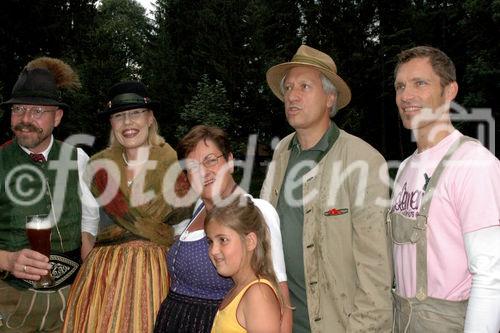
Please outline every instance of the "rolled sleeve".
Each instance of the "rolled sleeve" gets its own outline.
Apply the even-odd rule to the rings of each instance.
[[[77,147],[77,158],[79,181],[79,192],[81,199],[82,208],[82,212],[81,231],[86,232],[96,237],[98,231],[99,219],[99,206],[97,202],[92,194],[83,177],[89,158],[87,154],[81,149]]]

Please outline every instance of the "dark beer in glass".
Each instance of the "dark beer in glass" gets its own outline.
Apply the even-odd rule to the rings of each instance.
[[[51,246],[51,230],[52,224],[48,215],[32,215],[26,217],[26,232],[32,250],[36,251],[50,258]],[[53,286],[54,282],[50,270],[47,275],[41,276],[40,280],[34,282],[34,288],[47,288]]]

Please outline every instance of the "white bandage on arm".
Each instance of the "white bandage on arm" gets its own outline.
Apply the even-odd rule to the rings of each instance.
[[[464,236],[465,246],[469,265],[469,269],[472,275],[472,286],[466,316],[464,333],[480,332],[497,333],[500,331],[500,226],[494,226],[467,233]]]

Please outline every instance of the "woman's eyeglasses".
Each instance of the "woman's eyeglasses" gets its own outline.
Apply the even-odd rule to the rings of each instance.
[[[211,168],[217,165],[218,163],[219,158],[223,157],[224,155],[225,154],[218,155],[220,156],[215,156],[215,154],[208,154],[201,163],[194,162],[192,161],[187,163],[186,166],[186,170],[192,172],[197,172],[200,168],[201,164],[202,165],[206,168]]]
[[[128,119],[133,120],[137,120],[141,117],[144,112],[148,111],[148,109],[139,109],[135,110],[125,111],[110,115],[110,120],[115,122],[124,121],[128,116]]]

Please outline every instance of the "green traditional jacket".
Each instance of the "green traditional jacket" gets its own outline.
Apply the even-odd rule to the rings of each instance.
[[[54,140],[53,145],[49,153],[47,162],[42,164],[33,162],[28,154],[22,150],[15,139],[0,147],[0,250],[15,251],[29,247],[25,229],[26,217],[30,215],[41,214],[48,214],[52,217],[56,217],[58,229],[52,227],[51,244],[51,254],[58,254],[75,250],[81,246],[81,201],[78,192],[79,181],[77,163],[77,149],[60,141]],[[61,151],[69,154],[69,158],[59,161]]]

